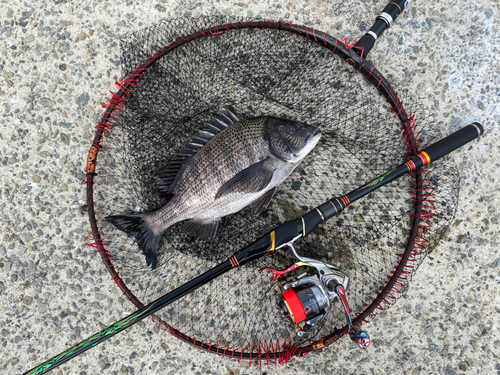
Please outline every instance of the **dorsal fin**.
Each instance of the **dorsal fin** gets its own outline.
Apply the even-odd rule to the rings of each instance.
[[[229,125],[230,125],[233,123],[238,121],[237,117],[229,111],[227,111],[226,115],[225,113],[218,111],[217,112],[221,120],[222,121]],[[232,114],[234,119],[234,121],[231,117]]]
[[[172,193],[176,184],[183,172],[188,161],[206,144],[219,133],[234,123],[239,121],[238,117],[226,108],[225,113],[217,111],[219,118],[212,117],[210,124],[204,123],[203,129],[198,131],[197,135],[179,151],[175,157],[169,161],[168,165],[158,172],[157,186],[160,196],[166,196]]]
[[[219,133],[217,132],[211,133],[211,132],[204,130],[199,130],[198,132],[198,136],[205,139],[210,140],[217,134]]]

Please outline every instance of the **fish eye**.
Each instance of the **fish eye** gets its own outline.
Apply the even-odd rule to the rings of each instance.
[[[295,133],[299,130],[299,126],[296,124],[289,124],[288,126],[288,130],[293,133]]]

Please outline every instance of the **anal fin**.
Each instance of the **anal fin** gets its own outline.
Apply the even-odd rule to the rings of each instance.
[[[197,236],[201,238],[209,238],[213,241],[215,239],[220,221],[220,218],[217,218],[212,221],[207,223],[198,221],[193,219],[184,224],[182,227],[183,230]]]
[[[258,199],[251,204],[252,212],[252,213],[256,215],[260,214],[263,210],[267,208],[273,196],[277,189],[277,187],[274,187],[267,192]]]

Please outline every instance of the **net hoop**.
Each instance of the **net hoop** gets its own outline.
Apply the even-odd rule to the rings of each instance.
[[[203,38],[214,37],[243,29],[272,30],[294,34],[304,37],[331,51],[345,61],[366,78],[386,100],[393,107],[392,111],[400,118],[402,137],[405,142],[409,157],[420,150],[415,116],[405,111],[402,100],[392,86],[377,69],[363,58],[363,50],[359,49],[360,55],[355,51],[358,47],[349,44],[347,40],[340,40],[316,29],[278,21],[260,21],[243,21],[224,23],[178,38],[168,45],[160,49],[136,68],[128,77],[116,83],[118,90],[104,106],[105,110],[95,128],[95,135],[88,156],[84,182],[87,192],[87,210],[91,229],[87,246],[93,247],[100,257],[112,278],[129,301],[139,308],[145,306],[133,293],[121,278],[113,263],[113,257],[106,248],[106,244],[100,234],[94,208],[93,189],[95,183],[97,155],[102,150],[101,145],[104,138],[111,130],[113,124],[119,116],[127,99],[133,95],[134,89],[145,73],[155,62],[185,45]],[[197,340],[186,335],[174,328],[157,316],[151,315],[153,322],[175,337],[188,343],[194,347],[223,357],[228,356],[237,360],[248,359],[250,364],[257,358],[261,365],[263,356],[268,364],[286,364],[293,356],[301,357],[329,346],[347,333],[347,327],[336,329],[326,336],[305,346],[299,347],[295,345],[262,342],[249,344],[245,347],[229,348]],[[425,198],[421,189],[412,189],[414,209],[410,233],[403,252],[389,279],[369,305],[353,319],[353,325],[359,326],[370,321],[377,311],[393,304],[395,293],[402,293],[406,288],[414,268],[413,263],[425,247],[425,226],[421,222],[431,215],[422,204]],[[422,173],[411,173],[417,187],[422,184]]]

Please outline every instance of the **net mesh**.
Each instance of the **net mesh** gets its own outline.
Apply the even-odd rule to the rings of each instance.
[[[409,153],[402,135],[400,119],[372,84],[341,59],[310,38],[275,30],[242,29],[229,32],[213,31],[213,35],[191,42],[160,59],[145,72],[126,101],[101,146],[93,189],[94,206],[101,236],[123,281],[143,305],[151,302],[223,261],[242,248],[263,236],[283,221],[296,218],[332,197],[345,194],[404,162]],[[215,242],[201,240],[183,232],[179,223],[164,231],[158,252],[159,266],[154,270],[148,268],[135,240],[105,221],[106,216],[161,208],[168,200],[157,195],[154,182],[157,173],[219,110],[229,109],[243,119],[264,115],[290,118],[320,126],[323,139],[279,188],[268,209],[257,217],[247,208],[236,214],[223,218]],[[424,206],[419,232],[405,279],[379,304],[381,309],[391,305],[406,289],[412,274],[425,257],[438,243],[453,218],[457,202],[459,178],[453,163],[446,158],[422,171],[423,182],[416,187],[414,175],[405,176],[350,206],[339,216],[322,225],[309,236],[296,242],[297,253],[336,266],[350,278],[347,295],[353,315],[361,313],[387,283],[405,250],[416,206]],[[218,346],[249,351],[264,344],[277,350],[292,345],[301,345],[329,335],[345,325],[345,317],[339,301],[334,301],[332,312],[303,338],[296,337],[294,327],[280,314],[278,282],[270,283],[271,273],[258,271],[263,267],[286,268],[296,262],[291,253],[281,249],[273,255],[231,271],[177,301],[158,313],[158,317],[186,336]],[[124,76],[128,76],[143,62],[174,39],[227,21],[219,16],[194,20],[177,20],[155,26],[135,34],[122,41]],[[420,105],[411,109],[418,119],[421,145],[429,145],[441,135],[430,113]],[[416,190],[423,191],[423,198],[415,201]]]

